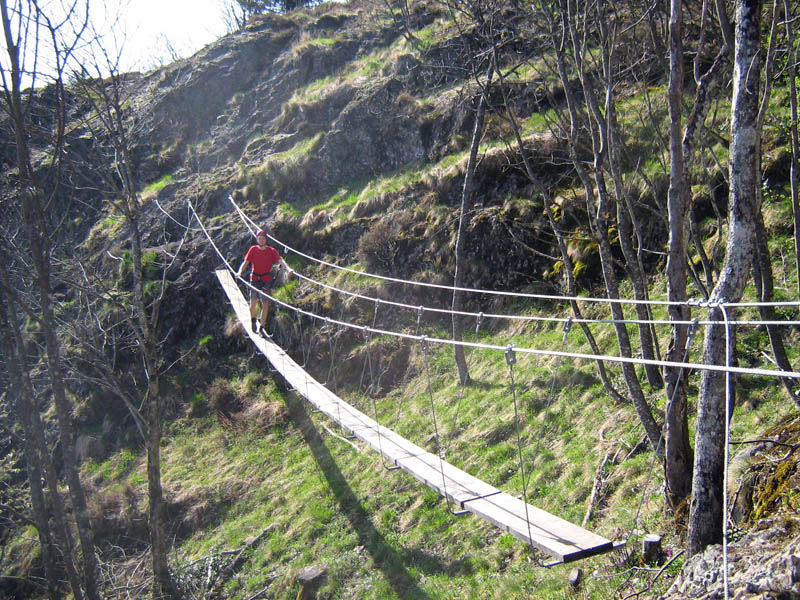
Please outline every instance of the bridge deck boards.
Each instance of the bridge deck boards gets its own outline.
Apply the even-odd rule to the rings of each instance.
[[[251,331],[249,306],[229,271],[220,268],[216,274],[234,309],[250,338],[290,385],[320,411],[372,448],[392,464],[397,466],[449,499],[462,509],[467,510],[553,557],[560,562],[567,562],[610,551],[615,547],[611,541],[540,509],[504,492],[461,470],[402,437],[345,402],[313,378],[278,346]]]

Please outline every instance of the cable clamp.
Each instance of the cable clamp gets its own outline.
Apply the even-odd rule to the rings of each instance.
[[[573,317],[569,316],[564,326],[564,338],[566,338],[569,333],[570,332],[573,321]]]
[[[516,362],[516,356],[512,344],[509,344],[505,351],[505,355],[506,361],[509,366],[513,366]]]

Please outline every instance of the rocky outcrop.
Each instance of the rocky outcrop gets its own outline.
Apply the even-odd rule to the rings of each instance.
[[[800,520],[794,517],[783,519],[778,518],[762,521],[757,528],[728,546],[727,560],[728,568],[728,598],[735,600],[755,599],[794,600],[800,599]],[[712,600],[724,598],[724,558],[722,545],[713,545],[688,561],[666,595],[659,600]]]

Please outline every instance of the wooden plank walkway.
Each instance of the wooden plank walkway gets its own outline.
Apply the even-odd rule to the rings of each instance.
[[[444,461],[439,457],[410,442],[345,402],[314,379],[276,344],[251,331],[249,306],[230,272],[220,268],[216,274],[246,332],[254,343],[289,384],[315,407],[371,447],[392,464],[402,469],[452,501],[459,507],[485,519],[523,541],[553,557],[557,561],[548,566],[607,552],[617,547],[611,541],[533,506],[488,484]]]

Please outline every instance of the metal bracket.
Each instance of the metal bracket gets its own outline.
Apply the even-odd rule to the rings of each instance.
[[[497,491],[482,495],[472,497],[465,500],[459,502],[460,506],[463,508],[466,503],[473,501],[482,499],[503,493],[499,490]],[[450,510],[451,514],[455,516],[459,516],[467,514],[472,512],[468,510],[464,510],[456,511]]]

